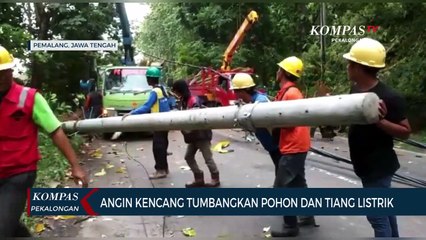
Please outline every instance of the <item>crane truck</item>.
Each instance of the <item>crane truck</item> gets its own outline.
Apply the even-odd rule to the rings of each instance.
[[[142,105],[148,100],[150,92],[152,88],[148,83],[146,76],[146,72],[149,66],[137,66],[134,59],[134,55],[133,40],[129,22],[124,3],[116,3],[115,6],[116,11],[119,17],[122,34],[122,38],[124,54],[123,60],[121,59],[122,65],[114,66],[110,65],[105,67],[98,68],[98,86],[103,98],[103,108],[102,117],[106,117],[121,116]],[[110,139],[113,133],[104,133],[104,139]]]
[[[231,88],[231,81],[233,76],[237,73],[246,73],[253,74],[254,70],[250,68],[238,68],[232,69],[231,66],[232,59],[235,52],[241,43],[246,34],[253,24],[258,21],[258,15],[256,11],[251,11],[246,17],[232,40],[228,46],[223,56],[222,65],[219,71],[211,68],[204,68],[193,77],[188,80],[188,84],[192,95],[197,96],[202,99],[205,105],[209,107],[224,106],[233,105],[237,98],[235,93]]]
[[[129,112],[133,109],[145,103],[148,99],[151,88],[148,84],[145,74],[148,67],[146,66],[136,66],[134,58],[134,49],[132,45],[133,40],[127,15],[124,3],[116,3],[115,6],[120,20],[124,53],[124,57],[122,60],[123,66],[111,66],[107,67],[100,72],[100,80],[103,97],[103,116],[107,117],[112,116],[120,116]]]

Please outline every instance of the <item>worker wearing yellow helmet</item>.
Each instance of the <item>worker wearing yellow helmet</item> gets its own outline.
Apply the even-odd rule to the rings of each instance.
[[[379,107],[380,119],[379,123],[368,125],[352,125],[349,127],[348,140],[351,160],[356,174],[361,178],[363,187],[367,188],[371,187],[390,188],[393,174],[400,168],[398,159],[393,147],[393,138],[407,139],[410,135],[411,129],[410,125],[406,117],[405,101],[402,96],[380,81],[377,76],[378,72],[385,67],[386,52],[385,48],[379,41],[369,38],[363,38],[358,41],[351,47],[349,52],[342,56],[348,61],[347,70],[348,78],[353,83],[350,93],[358,93],[371,92],[376,93],[381,100]],[[375,233],[375,237],[399,237],[397,224],[397,220],[395,216],[367,216],[368,221],[371,223]]]
[[[253,79],[250,74],[244,73],[236,73],[232,80],[232,88],[236,94],[238,98],[242,100],[245,103],[256,103],[269,102],[268,96],[256,90],[256,85]],[[275,174],[278,168],[278,163],[281,156],[278,146],[278,144],[273,141],[271,133],[265,128],[256,128],[255,135],[260,142],[264,148],[269,153],[275,167]]]
[[[310,130],[308,126],[295,126],[297,127],[282,128],[274,129],[273,134],[274,141],[278,143],[281,156],[280,160],[278,164],[278,169],[274,183],[274,188],[307,188],[305,176],[305,163],[307,155],[311,145]],[[291,56],[278,63],[278,70],[276,74],[276,79],[280,85],[280,90],[275,97],[275,101],[285,101],[302,99],[304,98],[300,90],[297,88],[296,83],[300,78],[303,72],[303,64],[302,60],[295,56]],[[315,220],[313,216],[304,217],[299,224],[297,216],[284,216],[284,226],[283,231],[272,231],[271,234],[274,237],[293,237],[299,235],[299,225],[315,225]]]
[[[38,147],[38,128],[41,127],[44,131],[48,133],[54,143],[62,152],[68,160],[72,169],[72,175],[77,184],[81,181],[82,185],[87,187],[88,181],[86,173],[79,164],[77,157],[67,137],[62,130],[60,121],[56,118],[45,99],[34,89],[22,86],[14,82],[13,77],[13,69],[14,65],[12,56],[4,47],[0,46],[0,157],[0,205],[2,209],[0,212],[0,239],[4,239],[14,237],[30,237],[31,235],[27,228],[19,221],[25,206],[27,195],[27,189],[32,187],[36,179],[37,163],[41,158]]]

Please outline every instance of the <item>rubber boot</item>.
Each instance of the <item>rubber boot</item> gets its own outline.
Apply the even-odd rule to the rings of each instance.
[[[312,216],[299,216],[298,219],[298,225],[302,227],[303,226],[310,226],[319,227],[319,225],[317,225],[314,217]]]
[[[299,235],[299,227],[294,227],[284,226],[283,231],[272,231],[271,234],[272,237],[295,237]]]
[[[201,173],[194,173],[194,181],[189,183],[185,184],[186,188],[193,188],[200,187],[204,187],[205,183],[204,180],[204,176],[203,172],[199,172]]]
[[[219,187],[220,185],[219,172],[215,173],[212,173],[211,176],[211,181],[210,183],[206,183],[205,186],[208,187]]]
[[[156,172],[150,175],[149,174],[149,179],[155,179],[166,178],[168,173],[168,171],[166,170],[157,170]]]

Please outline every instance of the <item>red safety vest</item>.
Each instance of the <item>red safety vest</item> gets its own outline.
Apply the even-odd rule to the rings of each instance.
[[[187,104],[187,108],[190,109],[194,107],[194,105],[198,104],[198,100],[197,97],[193,96],[192,96],[188,99]]]
[[[0,104],[0,178],[7,178],[18,174],[36,170],[38,161],[41,157],[38,148],[38,127],[33,121],[32,116],[36,90],[13,83],[8,93],[3,98]]]

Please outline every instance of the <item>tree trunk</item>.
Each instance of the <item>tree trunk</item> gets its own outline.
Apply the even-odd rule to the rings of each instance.
[[[303,21],[298,20],[302,23],[299,26],[298,30],[297,28],[297,34],[299,37],[299,39],[305,39],[307,36],[306,25],[309,24],[309,20],[308,22],[307,19],[303,19]],[[300,14],[297,16],[308,16],[308,13],[307,8],[305,3],[298,3],[297,6],[297,12]],[[297,47],[296,50],[301,53],[304,50],[303,47],[306,44],[302,41],[300,41],[296,43]]]
[[[48,40],[48,35],[50,15],[45,4],[41,3],[34,3],[34,6],[36,18],[36,29],[37,29],[35,38],[39,40]],[[32,73],[30,86],[34,88],[41,89],[43,83],[42,80],[44,76],[43,67],[39,60],[35,55],[35,53],[32,53],[31,60],[32,64],[31,65],[31,73]]]

